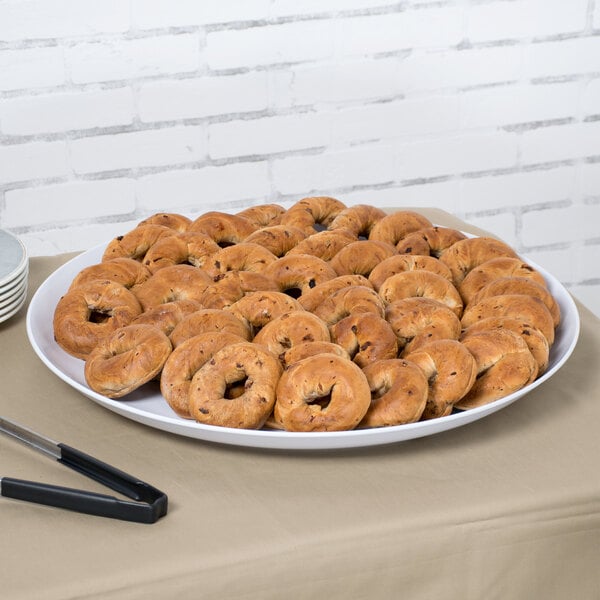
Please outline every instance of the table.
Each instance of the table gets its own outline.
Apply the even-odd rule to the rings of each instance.
[[[169,514],[154,525],[144,525],[106,519],[0,498],[0,562],[2,598],[14,600],[179,598],[185,599],[352,598],[468,599],[600,598],[600,320],[580,304],[581,338],[568,363],[547,383],[505,409],[473,424],[426,438],[379,447],[309,453],[241,448],[188,439],[145,427],[103,409],[66,385],[43,365],[29,345],[25,327],[25,310],[0,326],[0,370],[5,385],[0,400],[0,414],[56,440],[81,449],[168,492]],[[1,475],[107,492],[103,488],[3,435],[0,439]],[[73,255],[31,258],[30,293],[55,269]],[[479,234],[483,233],[440,210],[420,210],[435,222]]]

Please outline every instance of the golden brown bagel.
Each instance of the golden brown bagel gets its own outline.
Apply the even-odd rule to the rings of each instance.
[[[265,227],[257,230],[248,236],[245,241],[248,243],[255,243],[265,248],[278,257],[283,256],[293,249],[299,243],[307,238],[307,234],[296,227],[283,225],[276,225]]]
[[[335,278],[337,274],[330,264],[315,256],[297,254],[295,255],[287,255],[278,259],[267,266],[263,273],[275,282],[281,292],[285,292],[292,296],[297,297],[324,282]]]
[[[340,230],[330,231],[326,230],[312,234],[299,242],[296,246],[289,250],[288,255],[301,254],[313,255],[325,261],[329,261],[341,250],[349,244],[357,240],[356,236],[347,230],[339,229]]]
[[[246,342],[227,345],[219,351],[195,373],[190,384],[189,401],[190,416],[204,424],[235,428],[254,429],[261,428],[272,412],[276,396],[276,389],[282,368],[278,359],[260,345]],[[235,392],[230,391],[237,388]]]
[[[136,285],[138,285],[150,278],[151,272],[143,265],[138,261],[125,257],[113,259],[83,268],[74,278],[69,289],[98,280],[110,280],[120,284],[129,289]]]
[[[332,342],[322,341],[309,341],[297,344],[288,349],[283,355],[282,360],[284,367],[286,367],[305,358],[319,354],[334,354],[350,361],[350,355],[340,346]]]
[[[185,340],[203,333],[214,332],[216,333],[223,332],[234,334],[238,337],[247,341],[251,340],[251,331],[248,323],[240,319],[230,312],[218,309],[200,309],[186,316],[177,323],[171,332],[169,337],[174,348],[180,346]]]
[[[181,233],[185,232],[191,223],[191,219],[183,215],[176,213],[169,213],[161,212],[152,215],[140,221],[138,225],[141,226],[149,224],[155,225],[159,225],[167,227]]]
[[[190,300],[201,302],[204,291],[212,282],[211,278],[201,270],[190,265],[181,264],[163,268],[158,271],[149,279],[140,285],[131,289],[145,311],[160,304],[177,300]]]
[[[213,239],[221,247],[242,242],[252,233],[257,229],[256,225],[247,219],[243,217],[217,211],[211,211],[204,214],[194,220],[188,227],[188,232],[200,232],[204,233]]]
[[[398,347],[396,336],[388,322],[379,315],[372,313],[356,313],[346,317],[331,326],[331,339],[347,351],[354,362],[361,368],[374,361],[393,358],[397,357]]]
[[[145,324],[133,324],[118,329],[100,341],[87,358],[84,369],[84,376],[89,387],[98,393],[111,398],[121,398],[157,376],[172,351],[171,344],[167,336],[154,326]]]
[[[422,346],[404,358],[408,361],[413,362],[422,369],[429,383],[429,391],[426,406],[422,415],[422,420],[446,416],[450,414],[454,405],[466,395],[475,382],[477,371],[476,361],[469,350],[460,342],[453,340],[436,340]]]
[[[385,309],[383,301],[379,296],[372,288],[364,286],[353,286],[340,289],[327,298],[312,311],[329,325],[333,325],[342,319],[352,314],[365,313],[374,313],[380,317],[384,316]]]
[[[294,346],[304,342],[330,342],[330,334],[327,325],[315,315],[305,310],[296,310],[282,314],[265,325],[254,337],[253,342],[264,346],[273,354],[282,360],[285,352]]]
[[[364,204],[358,204],[346,208],[339,213],[334,219],[329,226],[329,230],[337,230],[344,229],[350,231],[357,237],[362,237],[367,238],[375,224],[386,216],[385,211],[376,207]]]
[[[487,297],[511,294],[522,294],[536,297],[543,301],[552,316],[554,327],[556,328],[560,322],[560,308],[556,300],[548,290],[547,288],[528,278],[516,277],[504,277],[491,281],[487,284],[475,294],[471,301],[474,304]]]
[[[202,308],[201,304],[195,301],[189,300],[178,300],[158,305],[142,313],[132,320],[132,324],[147,324],[155,326],[168,336],[169,336],[178,323],[188,316],[194,313]]]
[[[239,300],[225,309],[249,324],[254,335],[270,321],[287,312],[303,309],[297,300],[281,292],[264,292],[260,291],[247,294]]]
[[[419,421],[426,405],[429,389],[427,380],[423,372],[416,364],[400,359],[389,359],[376,361],[365,366],[363,372],[367,378],[371,392],[371,403],[359,426],[362,428],[391,426],[412,423]]]
[[[209,257],[220,249],[217,243],[206,234],[198,232],[188,232],[160,238],[148,250],[143,259],[143,264],[153,273],[162,268],[179,264],[186,264],[198,267],[203,267]]]
[[[149,249],[162,237],[175,235],[178,233],[173,229],[159,225],[150,224],[146,225],[140,225],[121,236],[119,236],[110,241],[105,249],[102,257],[102,261],[110,260],[115,258],[124,257],[142,261]]]
[[[333,294],[342,288],[356,286],[372,287],[366,278],[361,275],[346,275],[344,276],[339,276],[319,284],[310,290],[305,291],[298,299],[299,303],[307,310],[312,311]]]
[[[538,368],[537,376],[540,376],[547,370],[549,358],[549,345],[544,335],[537,329],[525,321],[521,319],[503,316],[489,317],[476,322],[462,332],[460,340],[462,341],[471,335],[485,330],[502,329],[510,330],[520,335],[527,345],[537,364]]]
[[[411,254],[432,256],[438,259],[445,250],[458,241],[466,239],[466,235],[458,230],[446,227],[432,226],[414,232],[404,237],[397,245],[397,249],[400,254]]]
[[[478,376],[472,388],[461,400],[455,403],[456,407],[463,410],[477,407],[506,396],[520,389],[535,379],[537,372],[537,364],[526,344],[518,334],[506,329],[494,329],[479,332],[465,337],[462,343],[475,358]]]
[[[160,388],[163,396],[171,408],[181,417],[190,419],[189,398],[190,384],[195,373],[218,351],[228,345],[246,341],[240,337],[229,331],[221,330],[219,331],[206,331],[182,341],[172,352],[165,362],[160,379]]]
[[[72,289],[60,298],[54,311],[53,322],[54,337],[59,346],[68,353],[84,360],[100,341],[117,329],[128,324],[142,312],[142,307],[132,292],[116,282],[108,280],[95,280]]]
[[[522,277],[529,278],[541,285],[546,287],[546,283],[544,278],[539,272],[529,265],[518,258],[508,257],[500,257],[491,259],[472,269],[460,284],[458,289],[466,304],[470,303],[474,295],[486,285],[493,280],[505,277]]]
[[[288,431],[334,431],[351,430],[359,424],[370,405],[371,397],[369,385],[365,375],[355,363],[333,354],[320,354],[303,359],[289,366],[282,374],[278,384],[273,418]]]
[[[403,356],[417,349],[424,344],[439,339],[449,339],[458,340],[461,334],[461,322],[455,313],[446,305],[436,300],[422,297],[411,297],[392,302],[386,306],[385,317],[396,336],[400,355]]]
[[[277,260],[276,256],[268,250],[258,244],[246,242],[241,243],[226,247],[211,255],[204,265],[203,270],[209,274],[213,278],[225,273],[232,271],[238,271],[263,272],[269,265]]]
[[[420,270],[430,271],[439,275],[452,282],[452,275],[449,269],[437,259],[431,256],[415,255],[406,255],[402,254],[389,257],[373,268],[368,278],[375,290],[379,290],[384,281],[393,275],[407,271]]]
[[[338,214],[347,206],[335,198],[324,196],[303,198],[290,207],[281,218],[281,224],[298,228],[308,235],[315,233],[319,226],[327,228]]]
[[[516,252],[507,244],[494,238],[485,237],[468,238],[457,242],[452,245],[441,254],[439,260],[447,266],[452,273],[454,283],[458,288],[470,271],[489,260],[500,257],[506,256],[514,258],[518,258]]]
[[[395,246],[407,235],[416,231],[433,225],[426,217],[414,211],[406,210],[402,210],[387,215],[376,223],[371,230],[369,237],[370,240],[375,240],[382,241]]]
[[[552,316],[543,301],[535,297],[517,294],[487,297],[476,304],[468,305],[463,314],[461,322],[464,329],[483,319],[490,317],[507,316],[524,320],[540,331],[546,338],[550,346],[554,343],[555,334]]]
[[[349,244],[336,253],[330,262],[338,276],[348,274],[360,274],[367,277],[376,266],[386,259],[397,254],[395,247],[387,243],[374,240],[360,240]]]
[[[463,304],[460,295],[452,283],[443,277],[432,272],[423,270],[415,270],[399,273],[391,276],[382,283],[379,289],[379,295],[386,304],[409,297],[424,297],[439,301],[449,307],[459,318],[462,314]]]
[[[268,227],[279,223],[283,214],[286,212],[286,209],[277,204],[264,204],[260,205],[252,206],[237,213],[237,215],[246,219],[258,228]]]

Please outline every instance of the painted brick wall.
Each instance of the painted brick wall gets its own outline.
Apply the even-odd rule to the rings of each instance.
[[[123,232],[149,213],[165,210],[195,215],[210,209],[235,210],[252,203],[277,202],[286,205],[314,193],[334,195],[348,204],[364,202],[385,206],[437,206],[491,231],[555,274],[585,303],[600,315],[600,239],[596,225],[600,216],[600,0],[340,0],[232,0],[228,2],[181,0],[3,0],[0,4],[0,225],[22,236],[33,255],[85,249]]]

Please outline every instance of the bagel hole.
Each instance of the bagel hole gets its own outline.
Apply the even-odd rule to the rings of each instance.
[[[245,375],[242,379],[235,381],[227,383],[225,388],[224,399],[229,400],[233,400],[243,395],[246,390],[246,386],[248,383],[248,379]],[[249,386],[250,388],[251,382]]]
[[[323,410],[327,408],[332,400],[331,393],[328,394],[307,399],[306,404],[310,406],[317,405]]]
[[[107,322],[111,318],[111,314],[109,312],[92,309],[89,314],[88,319],[89,322],[97,324],[102,324]]]
[[[296,287],[292,287],[284,290],[283,291],[285,294],[295,299],[297,299],[302,295],[302,291],[300,288]]]

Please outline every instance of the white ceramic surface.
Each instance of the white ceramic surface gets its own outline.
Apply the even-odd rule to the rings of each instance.
[[[5,285],[21,274],[28,264],[26,248],[21,241],[13,235],[7,231],[0,229],[0,289]]]
[[[291,450],[316,450],[370,446],[393,443],[431,435],[468,424],[487,416],[509,405],[541,385],[552,385],[551,379],[571,355],[579,335],[580,322],[576,305],[567,291],[552,275],[528,259],[524,259],[543,274],[561,309],[562,317],[550,355],[549,367],[545,374],[524,389],[487,405],[441,418],[409,424],[375,429],[366,429],[338,432],[321,432],[303,433],[263,430],[243,430],[204,425],[178,417],[170,408],[161,395],[156,383],[147,384],[123,399],[111,400],[90,390],[86,384],[83,372],[83,362],[65,353],[54,341],[52,324],[54,308],[59,298],[66,291],[75,275],[85,267],[100,262],[105,243],[76,257],[57,270],[39,287],[30,304],[27,316],[27,331],[31,345],[44,364],[59,377],[88,398],[108,409],[127,418],[157,429],[201,440],[241,446]]]

